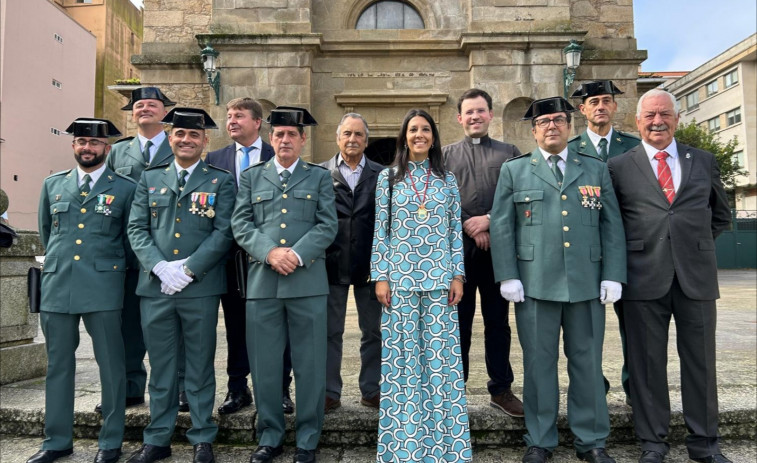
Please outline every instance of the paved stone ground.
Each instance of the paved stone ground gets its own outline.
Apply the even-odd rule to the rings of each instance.
[[[724,447],[733,460],[739,462],[757,462],[757,454],[754,441],[757,400],[757,273],[753,270],[720,271],[721,298],[718,302],[718,333],[717,350],[720,412],[737,410],[747,414],[747,434],[751,440],[745,441],[744,431],[728,433],[723,437],[735,439],[725,443]],[[370,412],[358,404],[360,396],[357,385],[359,333],[354,303],[348,308],[343,367],[343,408],[327,417],[325,425],[348,426],[352,418],[360,415],[371,417]],[[522,420],[512,420],[488,408],[487,378],[483,357],[483,325],[479,317],[476,323],[470,358],[472,362],[469,381],[467,385],[471,415],[514,429],[522,428]],[[624,396],[620,383],[621,356],[617,322],[612,308],[608,306],[604,358],[604,370],[612,386],[607,400],[614,420],[628,421],[630,410],[623,402]],[[77,416],[91,412],[100,395],[99,381],[89,338],[82,325],[81,343],[77,353]],[[0,389],[0,409],[17,409],[36,417],[41,416],[44,405],[44,377],[4,386]],[[0,463],[24,462],[38,447],[41,439],[37,437],[15,437],[9,434],[29,435],[41,432],[38,424],[36,430],[15,431],[7,423],[1,427],[8,434],[0,436]],[[321,448],[319,461],[334,462],[371,462],[374,457],[373,445],[359,446],[346,442],[341,445]],[[520,461],[524,447],[515,442],[513,446],[475,447],[475,462]],[[680,413],[680,371],[675,348],[675,328],[671,325],[669,357],[669,384],[671,392],[671,408]],[[226,347],[223,320],[219,313],[216,365],[217,389],[216,406],[221,403],[226,391],[225,363]],[[515,376],[514,391],[519,396],[522,391],[522,354],[515,329],[514,316],[511,309],[510,317],[513,333],[511,360]],[[218,445],[218,462],[247,461],[253,446]],[[81,439],[76,441],[76,455],[60,462],[91,461],[96,451],[96,441]],[[634,444],[621,442],[610,446],[619,463],[636,461],[639,452]],[[191,461],[191,447],[180,437],[174,442],[175,456],[166,462]],[[127,412],[127,425],[138,426],[146,417],[147,407],[137,407]],[[688,461],[679,435],[675,440],[668,462]],[[565,393],[568,384],[564,358],[560,363],[561,404],[563,417],[565,412]],[[559,448],[552,462],[577,461],[571,449]],[[137,450],[138,442],[125,442],[125,453]],[[237,419],[252,419],[253,408],[248,408]],[[291,461],[290,453],[276,461]],[[361,443],[371,441],[369,435]],[[138,434],[129,438],[139,440]],[[86,416],[82,421],[88,425]]]
[[[40,440],[36,438],[0,435],[0,462],[5,463],[22,463],[39,449]],[[320,463],[371,463],[375,461],[375,451],[374,447],[330,448],[320,448],[317,458]],[[524,448],[501,447],[474,450],[473,463],[520,463]],[[729,458],[735,463],[752,463],[757,461],[757,449],[754,441],[723,441],[723,446]],[[214,451],[217,463],[240,463],[248,461],[254,446],[214,445]],[[97,441],[89,439],[81,439],[75,441],[75,452],[70,456],[56,461],[62,463],[87,463],[92,462],[97,451]],[[611,446],[608,450],[618,463],[635,463],[639,455],[638,446],[631,444]],[[187,442],[172,444],[172,457],[161,461],[167,463],[177,463],[192,462],[193,449]],[[667,463],[689,463],[685,446],[679,444],[673,446],[665,461]],[[574,451],[566,447],[559,447],[550,461],[554,463],[577,462]],[[275,459],[274,463],[292,462],[294,450],[288,447],[282,456]],[[126,456],[137,450],[140,445],[134,442],[126,442],[123,448]],[[125,456],[120,461],[126,461]]]

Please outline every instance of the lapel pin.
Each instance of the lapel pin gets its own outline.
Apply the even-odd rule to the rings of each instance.
[[[533,164],[537,164],[538,162],[538,160],[536,159],[532,159],[531,162]]]
[[[215,184],[219,181],[217,180],[219,179],[216,178],[212,179],[211,183],[214,184]]]
[[[167,188],[163,187],[165,188],[161,188],[160,192],[161,194],[165,194],[167,192]]]
[[[58,201],[60,200],[62,196],[59,194],[55,196],[55,200]]]
[[[113,177],[110,175],[108,175],[108,179],[111,180],[113,180]]]
[[[691,154],[687,152],[685,156],[686,159],[690,159],[691,158]]]
[[[203,168],[203,172],[208,172],[208,169],[204,167]]]
[[[618,142],[622,142],[621,138],[619,137],[617,137],[616,140]]]
[[[580,145],[582,146],[580,147],[585,147],[587,143],[585,142],[587,141],[582,141]]]

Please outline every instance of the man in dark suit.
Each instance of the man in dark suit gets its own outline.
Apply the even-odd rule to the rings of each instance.
[[[510,362],[511,332],[508,317],[508,302],[500,296],[498,283],[494,280],[491,259],[489,226],[494,195],[501,166],[507,159],[521,155],[517,147],[491,139],[488,134],[488,127],[493,117],[491,96],[485,91],[473,88],[465,92],[458,100],[458,121],[466,134],[463,140],[443,148],[446,166],[457,178],[461,198],[466,278],[463,295],[458,307],[460,326],[461,352],[464,369],[464,377],[467,382],[469,369],[469,355],[476,304],[476,289],[480,293],[482,314],[485,328],[484,339],[486,368],[490,379],[488,385],[491,406],[511,416],[523,418],[523,404],[513,393],[511,388],[514,378]]]
[[[720,452],[718,434],[718,409],[715,356],[716,300],[719,296],[714,239],[730,224],[730,210],[720,177],[718,163],[713,154],[678,143],[674,137],[679,118],[675,96],[665,91],[653,88],[639,99],[636,120],[643,144],[608,162],[625,227],[627,243],[628,282],[623,292],[634,424],[642,449],[640,463],[661,463],[669,449],[666,439],[669,425],[670,411],[667,371],[668,333],[671,316],[675,319],[681,371],[681,387],[684,418],[690,433],[685,439],[690,459],[705,463],[730,462]]]
[[[228,414],[236,412],[252,403],[252,395],[247,383],[247,376],[250,372],[245,336],[245,299],[240,291],[246,284],[243,275],[237,275],[237,258],[246,262],[246,254],[234,241],[226,262],[227,284],[227,292],[221,296],[228,349],[227,360],[228,392],[224,401],[218,409],[219,414]],[[261,161],[269,161],[274,155],[273,147],[262,141],[259,132],[262,121],[262,105],[252,98],[244,97],[230,100],[226,106],[227,112],[226,129],[234,143],[219,150],[209,152],[205,160],[208,164],[227,170],[233,174],[235,179],[235,187],[239,184],[240,174],[248,167]],[[283,383],[284,387],[282,405],[285,413],[290,414],[295,410],[288,391],[291,381],[291,363],[288,343],[284,360]]]
[[[361,331],[359,387],[361,394],[361,405],[379,409],[380,395],[379,383],[381,371],[381,307],[375,296],[374,286],[370,281],[370,260],[375,222],[375,193],[378,174],[384,167],[368,159],[363,153],[368,143],[369,129],[363,117],[356,113],[348,113],[343,116],[337,128],[336,139],[340,152],[321,166],[330,170],[334,189],[338,221],[338,229],[336,238],[326,251],[326,268],[329,280],[328,313],[328,333],[325,414],[341,406],[342,379],[341,375],[342,353],[348,291],[352,284],[358,316],[358,324]]]
[[[150,398],[150,422],[143,432],[144,446],[129,459],[128,463],[150,463],[171,456],[171,442],[178,410],[178,389],[177,370],[182,338],[186,365],[185,385],[192,425],[185,435],[194,448],[194,463],[210,463],[215,462],[212,447],[219,426],[211,419],[215,395],[215,379],[214,364],[219,300],[227,286],[224,261],[232,242],[230,219],[235,199],[233,176],[229,172],[206,164],[200,157],[208,142],[206,130],[217,126],[201,108],[174,108],[163,121],[172,125],[169,139],[175,159],[170,163],[145,170],[137,187],[129,221],[129,239],[142,268],[137,292],[141,297],[142,326],[151,366],[149,386]]]
[[[128,104],[122,110],[132,112],[132,120],[137,126],[137,135],[119,140],[113,146],[107,158],[106,164],[109,168],[138,182],[142,173],[147,167],[169,163],[174,157],[161,121],[167,113],[166,107],[176,105],[156,87],[143,87],[133,90]],[[126,285],[124,303],[122,314],[122,334],[124,340],[127,384],[126,391],[126,407],[143,404],[147,375],[144,364],[145,348],[140,318],[140,300],[136,292],[140,272],[138,268],[129,268],[126,272]],[[180,375],[183,379],[183,364]],[[100,403],[95,410],[100,412]]]
[[[574,444],[578,458],[593,463],[615,463],[605,450],[610,425],[602,374],[602,355],[605,327],[605,304],[619,300],[626,273],[623,226],[606,164],[594,157],[574,153],[567,148],[571,112],[575,109],[561,96],[534,101],[524,117],[531,120],[537,148],[529,154],[510,159],[502,166],[492,209],[491,238],[494,279],[500,282],[501,296],[514,303],[519,338],[523,351],[524,373],[524,406],[528,448],[522,463],[545,463],[558,443],[557,424],[559,397],[557,369],[561,331],[570,382],[568,393],[568,422],[575,437]]]
[[[115,173],[103,164],[110,149],[107,138],[121,135],[108,120],[79,118],[68,127],[67,132],[73,135],[74,156],[78,164],[76,168],[55,174],[45,179],[38,209],[40,238],[46,254],[41,283],[40,323],[45,337],[48,361],[45,389],[45,438],[40,451],[28,459],[26,463],[48,463],[72,453],[73,442],[75,354],[79,341],[79,324],[82,319],[91,338],[102,385],[103,424],[99,434],[99,449],[94,463],[113,463],[120,458],[124,431],[125,389],[124,345],[121,333],[121,318],[127,257],[130,253],[126,232],[129,213],[136,185],[130,178]]]
[[[617,109],[615,95],[623,93],[614,84],[611,80],[600,80],[581,84],[572,95],[572,98],[581,98],[581,103],[577,107],[587,120],[587,130],[571,139],[568,144],[569,148],[579,153],[596,157],[604,161],[621,154],[636,146],[640,143],[640,139],[636,136],[619,131],[613,127],[612,122]],[[614,304],[614,309],[618,319],[623,358],[623,363],[621,371],[621,383],[626,396],[626,404],[631,405],[628,380],[627,357],[627,347],[624,326],[622,299]],[[608,392],[610,385],[609,381],[605,378],[605,387]]]
[[[285,419],[280,405],[281,377],[270,372],[280,372],[283,368],[282,360],[287,339],[291,339],[293,369],[295,374],[297,406],[295,463],[309,463],[317,461],[315,455],[323,424],[326,378],[326,337],[328,282],[325,265],[325,250],[334,240],[337,230],[337,220],[331,176],[323,167],[305,162],[300,157],[307,141],[304,127],[317,124],[305,108],[279,107],[272,111],[267,122],[271,125],[270,139],[275,151],[275,158],[254,165],[242,173],[232,222],[235,239],[250,256],[247,285],[246,336],[257,411],[257,433],[259,445],[250,458],[250,463],[268,463],[282,453],[285,434]]]

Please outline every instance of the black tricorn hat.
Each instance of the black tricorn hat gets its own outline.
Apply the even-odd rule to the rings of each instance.
[[[527,111],[522,120],[530,120],[542,115],[562,112],[569,113],[577,110],[564,98],[562,97],[552,97],[533,101]]]
[[[207,112],[198,108],[190,108],[178,107],[172,109],[164,118],[161,122],[172,125],[175,128],[198,129],[196,130],[215,129],[219,128]]]
[[[611,80],[601,80],[597,81],[594,81],[581,84],[572,94],[570,98],[580,98],[583,100],[589,97],[599,95],[609,95],[622,94],[624,93],[617,88]]]
[[[306,109],[297,107],[279,106],[273,110],[265,122],[273,126],[314,126],[318,125],[316,120],[312,116]]]
[[[133,90],[128,104],[121,108],[123,110],[129,110],[133,109],[133,104],[140,100],[147,99],[153,99],[162,101],[165,107],[177,105],[176,103],[167,98],[158,87],[141,87]]]
[[[66,130],[67,133],[77,137],[81,136],[86,137],[103,138],[116,137],[121,135],[121,133],[112,122],[106,119],[84,118],[78,118],[70,124]]]

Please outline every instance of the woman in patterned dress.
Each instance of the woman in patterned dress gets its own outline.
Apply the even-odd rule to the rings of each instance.
[[[432,117],[423,110],[413,109],[406,116],[396,142],[397,149],[394,166],[379,173],[376,196],[376,221],[371,266],[372,278],[376,283],[376,294],[383,307],[382,320],[382,369],[377,462],[464,462],[472,460],[456,306],[462,296],[464,275],[459,193],[454,175],[444,169],[439,136]]]

